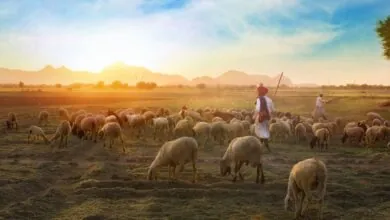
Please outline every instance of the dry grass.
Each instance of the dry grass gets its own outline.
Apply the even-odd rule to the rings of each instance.
[[[179,90],[160,89],[146,92],[133,91],[124,93],[42,93],[38,94],[0,93],[3,106],[0,111],[3,120],[9,111],[17,112],[21,122],[21,131],[0,135],[0,218],[7,219],[292,219],[293,213],[283,211],[283,200],[286,191],[288,174],[293,164],[315,154],[326,162],[329,170],[329,181],[324,212],[325,219],[390,219],[389,186],[390,172],[388,168],[390,157],[385,149],[379,147],[372,150],[339,145],[339,137],[335,137],[328,152],[316,153],[310,150],[306,144],[271,144],[274,153],[265,155],[265,172],[266,182],[264,186],[255,184],[254,169],[244,167],[245,181],[233,184],[230,177],[223,178],[219,174],[218,160],[227,146],[213,146],[212,150],[200,152],[198,184],[191,184],[191,168],[187,166],[182,176],[183,180],[176,183],[167,182],[167,171],[164,167],[161,171],[162,180],[156,183],[146,181],[146,171],[161,144],[151,141],[143,142],[126,139],[127,154],[122,156],[120,146],[110,150],[102,148],[102,143],[80,142],[77,138],[71,137],[68,149],[53,151],[50,147],[39,142],[35,144],[27,144],[27,128],[32,124],[36,124],[38,112],[44,108],[51,113],[51,122],[45,129],[49,136],[53,134],[58,123],[57,110],[59,106],[67,107],[71,110],[82,108],[92,112],[104,111],[108,108],[131,107],[170,107],[173,111],[185,104],[193,108],[203,107],[252,108],[254,100],[252,90],[207,90],[185,89]],[[345,91],[343,95],[330,91],[328,92],[338,99],[328,105],[327,110],[331,116],[343,116],[359,119],[368,111],[378,111],[386,118],[390,118],[389,108],[379,108],[377,104],[389,98],[390,94],[382,93],[374,94],[374,98],[362,96],[357,92]],[[317,90],[298,90],[296,91],[281,91],[274,99],[276,107],[282,111],[297,112],[307,116],[312,109]],[[310,208],[310,216],[315,217],[315,205]],[[24,102],[33,98],[35,102]]]

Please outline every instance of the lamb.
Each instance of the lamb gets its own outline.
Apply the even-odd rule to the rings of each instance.
[[[286,211],[291,208],[291,201],[295,203],[295,219],[298,219],[299,217],[303,217],[307,208],[308,204],[312,199],[312,194],[311,190],[317,190],[319,201],[319,207],[318,218],[322,220],[322,207],[324,202],[324,198],[326,193],[326,188],[328,176],[327,168],[323,161],[316,158],[310,158],[301,161],[295,164],[292,168],[290,173],[288,182],[287,193],[284,200],[284,208]]]
[[[95,117],[91,116],[83,118],[80,125],[80,130],[79,130],[77,135],[80,139],[85,140],[89,139],[88,138],[89,135],[90,139],[90,140],[94,140],[95,144],[97,141],[97,136],[98,130],[97,123]]]
[[[126,152],[124,143],[123,139],[122,130],[120,124],[116,122],[110,122],[106,124],[99,130],[98,135],[100,138],[100,140],[104,139],[103,147],[106,147],[106,139],[108,139],[110,148],[112,148],[112,146],[114,143],[115,139],[120,139],[120,140],[122,144],[123,153],[125,153]]]
[[[310,143],[310,147],[313,149],[317,143],[318,148],[319,146],[321,151],[325,148],[328,149],[328,147],[330,136],[330,132],[328,128],[320,128],[315,131],[315,134],[312,139]]]
[[[296,143],[299,143],[301,139],[305,138],[307,141],[307,137],[306,128],[303,123],[298,123],[295,127],[294,129],[294,133],[296,138]]]
[[[15,113],[11,112],[8,114],[8,118],[6,122],[6,125],[8,129],[12,129],[14,126],[16,131],[18,130],[18,121]]]
[[[157,169],[163,166],[168,166],[169,179],[172,179],[172,173],[175,180],[176,178],[176,166],[180,166],[179,173],[184,170],[184,165],[190,162],[192,163],[193,173],[192,183],[196,183],[196,176],[197,170],[196,166],[198,155],[198,146],[197,142],[194,138],[190,137],[181,137],[174,140],[164,143],[158,152],[154,160],[150,166],[148,172],[148,180],[157,179]]]
[[[45,143],[48,144],[50,142],[48,138],[46,137],[45,133],[42,128],[38,127],[39,126],[32,125],[28,130],[28,143],[30,143],[30,140],[31,136],[32,136],[34,140],[39,139],[39,137],[42,137]]]
[[[69,134],[70,136],[71,130],[70,122],[66,120],[63,120],[59,125],[57,128],[56,132],[52,139],[49,141],[52,142],[60,138],[59,148],[61,148],[63,145],[63,143],[66,148],[67,146],[68,138]],[[62,142],[64,141],[65,143]]]
[[[48,123],[49,113],[46,111],[41,111],[38,116],[38,124],[41,125],[44,121],[46,127]]]
[[[259,183],[259,177],[261,172],[261,184],[264,184],[265,181],[263,169],[262,156],[263,155],[261,143],[259,139],[253,136],[244,136],[242,137],[238,137],[232,140],[220,162],[220,171],[222,176],[226,176],[227,174],[231,174],[231,164],[233,163],[235,164],[234,171],[234,176],[232,181],[235,182],[237,178],[237,173],[239,174],[239,178],[242,180],[244,179],[240,171],[241,166],[245,163],[246,165],[250,164],[252,167],[256,167],[257,169],[256,183]]]
[[[198,146],[201,148],[205,148],[206,142],[209,140],[211,131],[211,126],[209,123],[205,122],[197,122],[193,128],[193,129],[195,133],[195,137],[198,142]]]
[[[169,122],[167,118],[163,117],[156,117],[158,118],[153,118],[154,138],[155,141],[156,139],[157,133],[158,133],[160,137],[159,137],[161,140],[161,136],[166,137],[168,135],[169,129]]]

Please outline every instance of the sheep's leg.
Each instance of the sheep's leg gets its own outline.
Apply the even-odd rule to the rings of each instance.
[[[322,209],[323,207],[324,197],[321,197],[319,201],[318,202],[318,219],[321,220],[323,217],[323,209]]]
[[[63,140],[64,138],[62,134],[60,138],[59,148],[62,148],[63,144]]]
[[[172,169],[170,168],[172,168],[169,164],[168,167],[168,178],[170,182],[172,178]]]
[[[297,197],[298,197],[298,201],[296,202],[296,206],[295,219],[297,219],[302,216],[302,212],[303,202],[305,198],[305,195],[303,191],[300,191]]]
[[[242,162],[240,161],[238,162],[236,162],[235,165],[234,173],[234,177],[232,181],[235,182],[236,182],[237,176],[237,172],[238,174],[242,165]]]
[[[192,182],[195,183],[196,182],[197,170],[196,166],[196,162],[194,159],[192,162],[193,174],[193,178]]]
[[[68,145],[68,136],[67,134],[64,138],[65,146],[67,149]]]
[[[123,153],[127,152],[126,151],[124,141],[122,136],[121,134],[120,138],[122,145]]]
[[[309,204],[310,201],[311,203],[312,197],[311,192],[307,186],[304,186],[304,191],[303,196],[304,194],[304,199],[302,199],[303,205],[302,204],[301,216],[304,216],[304,212],[305,213],[307,208]]]
[[[28,145],[30,142],[30,137],[31,135],[29,133],[28,138]]]
[[[264,184],[265,180],[263,168],[262,164],[261,163],[257,165],[257,172],[256,183],[259,183],[259,179],[260,173],[261,171],[261,184]]]

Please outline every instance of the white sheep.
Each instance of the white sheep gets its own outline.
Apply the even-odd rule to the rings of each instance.
[[[28,132],[28,143],[30,143],[30,139],[32,135],[33,140],[39,140],[39,137],[41,137],[47,145],[50,142],[42,128],[41,128],[37,126],[33,125],[29,127]]]
[[[120,124],[116,122],[110,122],[106,124],[99,130],[98,135],[102,141],[103,138],[103,147],[106,147],[106,142],[107,138],[109,142],[109,147],[111,148],[115,141],[115,139],[119,139],[121,141],[122,145],[123,153],[125,153],[126,152],[124,143],[123,139],[122,130]]]
[[[307,136],[306,129],[305,125],[303,123],[298,123],[295,127],[294,129],[294,133],[296,138],[296,143],[299,143],[301,139],[305,138],[305,140],[307,140]]]
[[[78,135],[81,128],[81,122],[86,116],[86,114],[79,114],[75,119],[74,124],[73,122],[72,128],[71,130],[72,134],[77,136]]]
[[[60,120],[66,120],[70,121],[71,118],[70,118],[68,110],[64,109],[65,108],[60,108],[59,110],[59,114]]]
[[[91,116],[89,116],[82,119],[80,126],[80,130],[79,130],[77,135],[80,139],[85,140],[89,139],[88,138],[89,136],[90,140],[94,140],[95,144],[97,142],[97,138],[98,128],[97,123],[95,117]]]
[[[156,137],[158,133],[159,135],[159,139],[162,140],[162,137],[167,137],[169,133],[169,122],[167,118],[163,117],[156,117],[158,118],[153,118],[153,124],[154,132],[153,130],[154,136],[154,140],[156,140]]]
[[[324,147],[325,148],[328,149],[329,142],[330,136],[330,132],[328,128],[320,128],[315,131],[315,134],[312,139],[310,143],[310,147],[313,148],[314,148],[316,144],[322,151]]]
[[[190,162],[192,163],[193,173],[193,177],[192,182],[195,183],[197,170],[196,166],[198,155],[198,146],[197,142],[194,138],[190,137],[181,137],[174,140],[166,142],[162,146],[159,150],[154,160],[150,166],[148,170],[148,180],[157,179],[157,169],[163,166],[168,166],[169,179],[173,178],[176,179],[176,166],[180,166],[179,172],[182,172],[184,169],[184,165]]]
[[[373,121],[374,119],[378,119],[382,121],[385,121],[383,117],[378,113],[374,112],[369,112],[366,114],[368,121]]]
[[[104,115],[100,114],[96,115],[95,116],[95,117],[98,129],[101,129],[104,125],[106,122],[105,123],[106,117]]]
[[[211,136],[215,142],[220,143],[218,144],[223,145],[225,144],[225,140],[228,140],[229,138],[228,130],[227,130],[225,121],[218,121],[216,122],[212,122],[211,125],[211,131],[210,129]]]
[[[327,166],[320,160],[316,158],[310,158],[301,161],[295,164],[292,168],[289,177],[287,191],[284,201],[284,209],[287,211],[291,206],[291,199],[295,204],[295,220],[304,215],[308,205],[312,200],[312,194],[311,190],[317,190],[319,201],[319,210],[318,215],[319,219],[322,219],[322,207],[324,202],[324,198],[326,193],[326,188],[328,176]]]
[[[48,120],[49,118],[49,113],[46,111],[41,111],[38,116],[38,124],[41,125],[43,123],[45,123],[45,127],[49,122]]]
[[[176,125],[173,131],[175,139],[176,138],[177,138],[185,136],[189,137],[193,137],[195,136],[195,132],[194,132],[192,123],[187,119],[181,119]]]
[[[195,138],[198,142],[198,146],[201,148],[205,148],[205,146],[210,137],[211,131],[211,126],[209,123],[205,122],[197,122],[193,128],[193,129],[195,133]]]
[[[8,129],[11,129],[15,127],[16,132],[18,129],[18,121],[15,113],[13,112],[11,112],[8,114],[8,118],[6,122],[6,125]]]
[[[51,143],[59,138],[60,138],[59,148],[61,148],[63,145],[63,143],[65,147],[67,147],[68,139],[69,136],[71,132],[71,129],[70,122],[66,120],[63,120],[59,125],[57,128],[56,132],[53,137],[50,141]],[[64,140],[64,144],[63,142]]]
[[[365,134],[366,144],[369,147],[375,144],[376,141],[384,140],[387,135],[387,127],[383,126],[373,126],[368,128]]]
[[[364,129],[361,127],[355,126],[346,126],[344,129],[344,133],[342,138],[341,140],[343,144],[345,143],[348,138],[349,142],[352,142],[352,138],[354,141],[355,139],[357,143],[361,143],[363,140],[365,133]]]
[[[235,182],[237,178],[237,173],[239,174],[239,178],[243,181],[243,177],[239,170],[243,164],[250,165],[257,168],[256,184],[259,183],[259,177],[261,172],[261,183],[264,184],[265,180],[264,176],[262,158],[263,152],[261,143],[259,139],[253,136],[244,136],[242,137],[238,137],[232,140],[227,148],[225,153],[220,162],[220,171],[222,176],[226,176],[226,174],[231,174],[231,165],[234,164],[234,176],[232,181]]]
[[[373,118],[372,125],[373,126],[381,126],[382,125],[382,121],[377,118],[375,118],[374,120]]]

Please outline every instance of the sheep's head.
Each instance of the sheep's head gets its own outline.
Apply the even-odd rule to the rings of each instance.
[[[221,160],[220,163],[220,170],[221,176],[226,176],[228,173],[230,176],[231,172],[231,168],[229,164],[224,160]]]
[[[149,168],[148,172],[147,179],[150,181],[154,179],[155,180],[157,180],[156,170],[155,169]]]
[[[284,200],[284,207],[285,211],[292,211],[292,198],[288,195],[290,194],[287,194]]]

